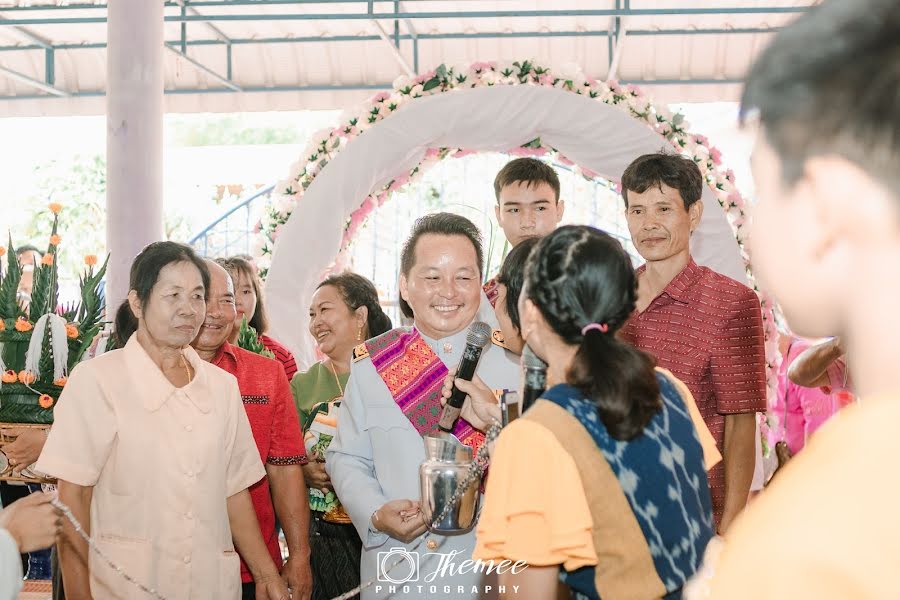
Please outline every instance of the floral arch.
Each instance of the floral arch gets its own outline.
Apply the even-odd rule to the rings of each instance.
[[[260,225],[259,248],[267,275],[267,304],[272,322],[281,340],[297,352],[299,360],[313,357],[305,326],[309,298],[325,272],[345,265],[348,246],[370,213],[398,190],[444,158],[482,151],[508,152],[512,154],[547,155],[574,168],[587,178],[600,176],[617,183],[625,167],[638,155],[670,148],[696,161],[707,183],[702,197],[706,210],[692,240],[692,252],[697,262],[752,286],[761,296],[771,397],[774,390],[778,335],[771,303],[755,284],[745,249],[745,202],[734,185],[734,174],[720,166],[720,154],[705,137],[690,133],[681,116],[655,105],[637,87],[587,78],[575,68],[564,74],[527,62],[503,65],[481,62],[459,70],[442,66],[416,78],[399,77],[391,91],[380,92],[363,105],[343,114],[338,127],[317,133],[301,158],[291,166],[288,178],[277,185],[274,197]]]

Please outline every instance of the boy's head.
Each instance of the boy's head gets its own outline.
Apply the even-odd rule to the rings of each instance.
[[[795,332],[812,338],[842,332],[859,297],[884,282],[872,272],[879,265],[900,255],[900,37],[900,11],[895,0],[866,0],[859,2],[828,0],[780,31],[750,70],[742,100],[741,119],[760,130],[751,161],[759,203],[754,207],[751,246],[753,264],[765,286],[775,294]]]
[[[525,238],[545,236],[555,229],[564,214],[564,203],[560,198],[560,182],[555,170],[547,164],[534,158],[518,158],[506,164],[498,173],[494,182],[494,189],[497,202],[495,209],[497,219],[508,241],[513,247]]]

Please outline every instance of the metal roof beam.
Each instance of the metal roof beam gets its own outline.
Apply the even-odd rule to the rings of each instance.
[[[51,50],[53,47],[50,41],[32,32],[25,27],[17,26],[10,26],[10,32],[28,43],[36,45],[47,50]],[[0,25],[3,25],[10,19],[0,16]]]
[[[232,91],[239,92],[245,91],[242,87],[235,83],[230,79],[219,74],[194,59],[183,53],[179,49],[172,45],[166,43],[165,47],[189,63],[200,71],[227,87]]]
[[[397,47],[391,39],[389,35],[378,21],[372,20],[372,23],[375,27],[378,33],[378,37],[383,40],[390,50],[392,55],[396,61],[408,76],[415,76],[415,72],[402,55]]]
[[[397,28],[397,21],[395,17],[394,21],[395,27],[394,37],[396,38],[392,41],[389,35],[379,21],[372,19],[371,22],[376,29],[378,36],[389,48],[393,57],[407,75],[411,77],[415,76],[416,72],[408,63],[401,53],[399,48],[400,38],[399,30]],[[367,9],[369,13],[373,13],[374,0],[368,0],[367,5]],[[395,10],[399,11],[399,2],[395,2]]]
[[[192,0],[189,4],[198,8],[224,6],[253,6],[306,5],[351,4],[359,4],[367,0]],[[64,5],[23,5],[4,7],[3,11],[10,12],[57,11],[76,10],[107,9],[105,4],[71,2]],[[756,12],[757,8],[765,11],[774,12],[766,7],[745,7],[741,10]],[[163,4],[167,7],[175,7],[180,6],[177,0],[168,0]],[[734,10],[735,7],[724,7],[722,8],[710,8],[705,10]],[[781,9],[790,8],[806,9],[802,7],[772,7]],[[626,0],[624,8],[628,11],[630,2]],[[811,2],[807,8],[815,3]],[[690,2],[685,3],[690,7]],[[720,13],[707,13],[711,14],[722,14]]]
[[[498,38],[573,37],[610,37],[614,39],[614,35],[607,31],[563,31],[547,32],[541,31],[529,32],[492,32],[417,34],[414,38],[413,34],[401,34],[401,40],[429,40],[474,38],[491,39]],[[377,35],[345,35],[341,36],[315,36],[260,38],[231,38],[231,45],[252,45],[336,42],[377,41],[381,37]],[[755,34],[764,34],[777,32],[780,27],[761,27],[759,28],[721,28],[701,29],[629,30],[627,34],[631,37],[646,36]],[[106,47],[106,43],[87,43],[85,44],[59,44],[53,47],[60,50],[102,49]],[[222,41],[209,39],[187,40],[187,46],[225,45]],[[40,50],[41,46],[32,45],[28,46],[0,46],[0,52],[36,50]],[[181,41],[171,41],[166,44],[178,45]]]
[[[560,10],[422,12],[404,13],[404,18],[412,20],[419,19],[509,18],[550,17],[596,17],[669,16],[763,14],[793,14],[806,12],[809,7],[784,6],[776,7],[672,8],[640,9],[594,9]],[[163,18],[167,22],[219,22],[264,21],[327,21],[368,20],[372,19],[391,20],[395,18],[395,13],[364,13],[311,14],[303,13],[246,14],[167,15]],[[0,26],[53,25],[96,23],[106,23],[106,17],[53,17],[12,19],[0,22]],[[236,0],[227,4],[234,5],[244,0]],[[249,3],[259,6],[262,0]]]
[[[39,81],[21,73],[14,71],[0,65],[0,75],[40,90],[57,97],[71,97],[73,94],[47,83]],[[46,96],[32,96],[39,98]],[[12,98],[17,98],[17,95]]]
[[[373,91],[388,90],[392,88],[391,82],[376,84],[315,85],[282,86],[268,87],[263,86],[245,87],[241,91],[245,93],[264,93],[330,91]],[[692,78],[688,79],[632,79],[621,80],[621,83],[647,86],[654,85],[709,85],[742,84],[744,79],[730,78]],[[194,94],[201,95],[210,94],[233,93],[232,89],[224,88],[184,88],[182,89],[168,89],[163,92],[167,95],[189,95]],[[0,102],[9,101],[44,99],[48,97],[41,95],[20,95],[18,96],[0,96]],[[76,97],[105,97],[105,91],[86,91],[69,93],[58,90],[67,96]]]
[[[229,37],[217,27],[211,23],[207,22],[203,22],[203,25],[207,27],[217,38],[226,43],[232,43]],[[185,0],[174,0],[174,3],[193,15],[202,17],[203,15],[192,6],[192,4]]]

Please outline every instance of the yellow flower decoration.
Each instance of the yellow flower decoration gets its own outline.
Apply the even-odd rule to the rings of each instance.
[[[58,215],[59,213],[62,209],[62,205],[58,203],[53,202],[48,204],[48,208],[53,214]]]
[[[66,325],[66,334],[68,338],[73,339],[77,338],[79,334],[79,331],[76,325],[70,323]]]
[[[53,235],[52,234],[49,241],[50,245],[57,246],[59,245],[61,241],[61,237],[58,235]]]
[[[90,266],[94,266],[98,263],[98,259],[96,255],[91,254],[84,256],[84,261],[85,265]]]
[[[34,325],[20,316],[15,323],[15,330],[24,333],[32,330]]]
[[[4,383],[15,383],[17,380],[17,373],[13,370],[8,370],[0,375],[0,380]]]
[[[52,383],[56,386],[61,387],[65,386],[67,382],[67,377],[63,377],[61,378],[56,380]]]
[[[54,261],[54,257],[53,254],[47,253],[42,257],[41,262],[43,265],[47,265],[48,266],[52,265]]]
[[[54,403],[53,397],[47,394],[43,394],[38,398],[38,403],[42,409],[48,409],[52,407]]]
[[[23,370],[18,373],[18,381],[23,384],[29,385],[35,382],[36,378],[35,375],[24,370]]]

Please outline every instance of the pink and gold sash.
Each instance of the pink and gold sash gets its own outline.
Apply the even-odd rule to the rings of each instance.
[[[397,328],[366,342],[366,347],[373,365],[402,411],[420,435],[424,436],[437,430],[442,409],[440,399],[443,383],[449,371],[437,355],[428,345],[415,327],[409,329]],[[476,452],[484,440],[484,434],[476,430],[465,419],[459,418],[452,432],[460,441],[469,446]]]
[[[497,299],[499,295],[499,284],[496,277],[494,277],[487,281],[483,286],[483,290],[488,300],[492,307],[496,306]]]

